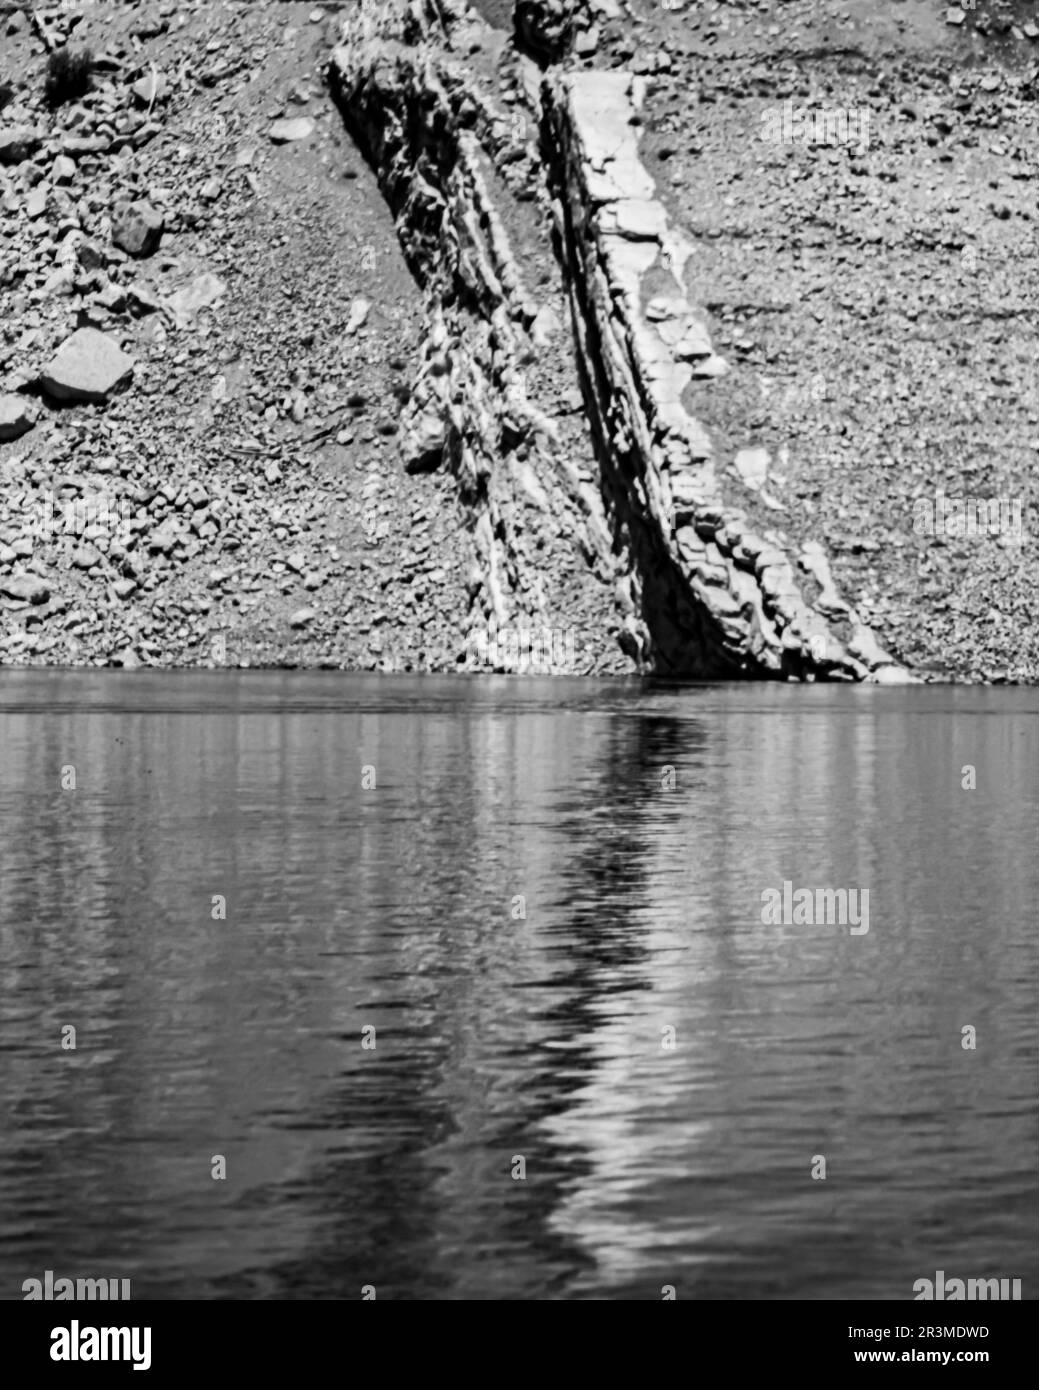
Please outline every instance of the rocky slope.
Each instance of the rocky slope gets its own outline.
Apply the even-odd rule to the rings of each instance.
[[[1008,448],[988,489],[955,443],[1010,431],[1035,411],[1025,352],[1013,352],[1005,328],[1022,310],[996,316],[997,270],[965,283],[941,178],[972,189],[971,131],[1032,124],[1026,30],[939,24],[907,3],[900,29],[881,10],[854,21],[817,4],[784,5],[778,55],[774,5],[615,5],[402,3],[207,6],[148,2],[0,14],[0,80],[12,88],[0,118],[0,557],[1,659],[8,663],[319,665],[366,669],[522,669],[840,679],[907,679],[907,670],[1032,679],[1035,656],[1013,621],[1028,603],[1027,541],[916,535],[912,504],[937,486],[1029,495],[1027,458]],[[762,111],[789,96],[870,107],[879,144],[862,151],[761,144]],[[90,46],[95,54],[93,90],[53,109],[43,95],[48,52]],[[983,332],[983,361],[1020,394],[957,379],[956,413],[938,376],[965,354],[949,322]],[[988,218],[1012,236],[1025,207],[971,203],[965,219],[984,263]],[[892,325],[904,323],[890,413],[871,406]],[[941,467],[921,468],[911,436],[923,420],[940,438]],[[907,201],[897,182],[921,158],[935,158],[939,176]],[[987,45],[972,61],[1000,62],[998,81],[956,68],[963,45]],[[1018,182],[1031,157],[1002,132],[999,156]],[[944,119],[902,112],[925,91],[939,95]],[[878,290],[878,276],[900,276],[896,294]]]
[[[200,665],[303,664],[365,669],[448,669],[481,663],[470,641],[470,596],[483,556],[472,510],[446,472],[410,476],[402,467],[397,435],[422,345],[423,300],[404,261],[392,217],[327,92],[327,62],[339,29],[327,10],[304,5],[214,7],[168,3],[42,12],[48,43],[91,47],[97,56],[94,88],[84,99],[51,112],[43,100],[46,42],[22,11],[2,18],[4,77],[15,90],[0,118],[1,417],[0,652],[5,663]],[[539,615],[555,600],[575,671],[631,669],[611,630],[619,624],[612,572],[599,578],[571,545],[550,574],[540,569],[539,496],[526,526],[524,583],[548,588]],[[70,359],[64,345],[82,328],[106,335],[112,361],[107,367],[90,350]],[[555,401],[560,430],[579,434],[577,389]],[[59,399],[46,382],[61,348],[75,399]],[[157,243],[134,245],[134,214],[162,223]]]

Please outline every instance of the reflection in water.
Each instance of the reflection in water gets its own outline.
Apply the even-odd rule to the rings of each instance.
[[[0,684],[0,854],[5,910],[0,916],[0,1297],[43,1272],[132,1278],[134,1297],[355,1297],[370,1283],[382,1298],[658,1298],[669,1283],[684,1297],[910,1298],[913,1280],[945,1271],[1036,1280],[1037,952],[1031,921],[1039,697],[1022,691],[650,686],[639,682],[345,677],[328,673],[177,676],[15,672]],[[761,925],[761,892],[784,883],[870,889],[870,931]],[[961,789],[963,764],[978,767],[978,791]],[[813,1155],[827,1157],[827,1181],[811,1181]],[[212,1180],[213,1155],[227,1157],[227,1181]],[[977,1028],[977,1051],[959,1045],[965,1024]],[[76,1026],[77,1050],[61,1050],[64,1026]]]

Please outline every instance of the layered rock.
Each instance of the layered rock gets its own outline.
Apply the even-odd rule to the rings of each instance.
[[[829,576],[816,605],[806,600],[793,565],[775,539],[755,534],[740,511],[725,505],[716,479],[710,441],[685,404],[693,377],[715,375],[717,367],[706,324],[685,296],[683,268],[695,249],[679,228],[672,227],[638,154],[639,112],[646,82],[626,72],[553,73],[544,84],[544,134],[561,243],[568,263],[575,329],[598,434],[606,488],[618,526],[626,527],[632,538],[656,666],[665,670],[719,674],[822,676],[839,679],[899,679],[900,669],[835,592]],[[818,557],[814,550],[804,571],[819,583]]]
[[[688,301],[682,272],[695,246],[670,222],[638,153],[638,113],[645,81],[626,73],[550,69],[540,87],[533,63],[520,76],[541,133],[540,162],[521,136],[522,119],[504,119],[490,84],[479,80],[469,55],[485,46],[486,26],[459,0],[401,0],[377,7],[364,1],[347,20],[330,66],[331,81],[348,125],[368,155],[396,219],[404,252],[428,299],[428,330],[414,392],[401,422],[406,468],[419,472],[450,463],[472,508],[482,556],[485,614],[501,624],[510,616],[508,592],[529,589],[512,521],[516,479],[507,461],[520,446],[541,492],[566,475],[566,462],[555,448],[553,423],[525,389],[541,316],[526,288],[496,198],[513,197],[551,207],[571,306],[578,358],[600,473],[597,500],[578,485],[567,491],[573,511],[545,508],[544,525],[584,528],[585,545],[604,555],[599,510],[605,500],[614,554],[625,564],[623,645],[639,666],[684,675],[900,680],[905,674],[836,592],[820,547],[806,546],[798,572],[776,534],[757,535],[741,511],[726,504],[715,474],[710,441],[686,405],[690,382],[725,370],[712,348],[705,320]],[[514,16],[525,45],[550,62],[569,47],[571,5],[520,3]]]
[[[329,80],[349,128],[371,161],[396,221],[406,260],[427,296],[427,330],[412,391],[399,423],[403,460],[408,472],[425,472],[446,463],[454,472],[469,506],[482,570],[476,581],[485,621],[502,626],[518,614],[548,620],[535,556],[521,535],[523,510],[535,506],[540,540],[554,537],[583,552],[612,579],[601,500],[590,498],[559,456],[556,426],[547,409],[530,396],[529,379],[547,316],[527,287],[491,187],[497,185],[499,196],[530,206],[540,184],[535,151],[522,136],[534,123],[510,121],[497,107],[489,83],[482,83],[467,56],[474,42],[493,48],[488,26],[458,1],[399,3],[362,6],[343,22],[343,42],[332,54]],[[548,244],[548,221],[542,216],[541,236]]]

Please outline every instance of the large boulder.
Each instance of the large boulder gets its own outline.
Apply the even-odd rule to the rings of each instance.
[[[27,602],[36,605],[46,603],[50,592],[47,583],[38,576],[30,574],[14,574],[16,575],[0,576],[0,594],[16,601]]]
[[[273,122],[269,129],[269,137],[273,143],[280,144],[295,142],[309,138],[315,128],[315,123],[311,117],[302,116],[294,118],[280,119]]]
[[[158,248],[164,226],[164,219],[161,213],[144,200],[131,203],[123,201],[116,204],[112,216],[112,240],[115,245],[134,257],[148,256]]]
[[[38,149],[42,142],[42,134],[31,126],[15,126],[8,128],[0,128],[0,165],[16,165],[27,159]]]
[[[410,415],[403,421],[400,442],[406,473],[413,474],[431,472],[440,466],[449,442],[448,429],[442,416],[436,411],[429,409],[415,415]]]
[[[2,394],[0,398],[0,441],[9,441],[17,438],[31,429],[38,418],[38,407],[32,399],[15,394]]]
[[[126,355],[111,337],[93,328],[85,327],[77,330],[65,341],[41,374],[41,383],[47,394],[58,400],[104,403],[112,393],[129,380],[134,368],[133,359]]]

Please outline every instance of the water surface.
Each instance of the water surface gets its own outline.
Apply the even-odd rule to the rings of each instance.
[[[1026,1300],[1039,1288],[1039,961],[1035,832],[1039,777],[1039,691],[660,684],[626,681],[350,676],[333,673],[5,672],[0,678],[0,1297],[20,1298],[22,1280],[43,1275],[130,1277],[134,1298],[351,1298],[373,1284],[379,1298],[656,1298],[671,1284],[680,1298],[908,1299],[919,1277],[1021,1277]],[[870,931],[761,923],[761,892],[787,880],[797,886],[870,889]],[[75,1052],[60,1047],[65,1025],[77,1028]],[[977,790],[963,790],[963,765],[976,767]],[[214,1154],[226,1158],[226,1180],[211,1177]]]

